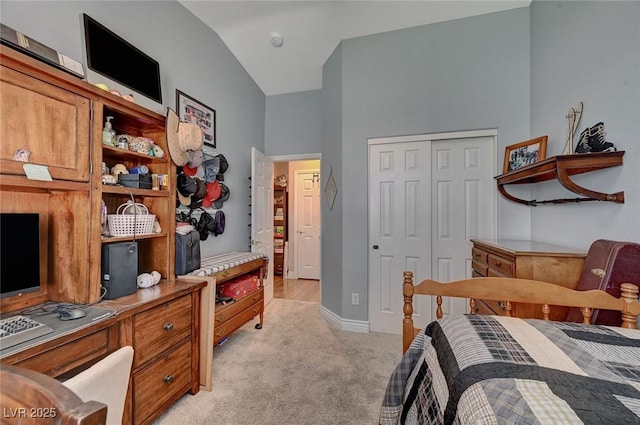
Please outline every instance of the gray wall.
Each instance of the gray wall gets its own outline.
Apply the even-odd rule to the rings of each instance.
[[[530,133],[529,115],[530,63],[529,8],[521,9],[435,24],[342,41],[342,162],[342,175],[338,183],[342,201],[342,282],[323,279],[323,292],[335,284],[342,292],[342,319],[368,320],[368,307],[366,301],[357,306],[351,306],[350,293],[358,293],[364,301],[368,296],[367,260],[368,250],[368,228],[363,216],[368,208],[368,138],[377,137],[494,128],[498,129],[498,149],[496,163],[501,170],[504,146],[527,139]],[[530,208],[499,199],[500,231],[501,236],[528,238]],[[334,237],[335,230],[323,223],[323,240]],[[332,82],[324,80],[322,90],[334,90]]]
[[[281,95],[266,96],[265,135],[265,155],[287,155],[317,153],[321,152],[322,138],[321,108],[322,96],[321,89]]]
[[[225,233],[215,238],[211,236],[201,247],[204,255],[236,250],[247,250],[249,246],[248,207],[249,198],[250,150],[251,145],[264,151],[265,117],[265,97],[263,93],[217,35],[176,1],[87,1],[81,2],[59,1],[31,2],[2,0],[2,22],[19,31],[83,63],[86,69],[83,41],[82,13],[86,13],[159,62],[160,66],[164,106],[175,108],[175,92],[176,88],[216,110],[218,148],[216,152],[224,154],[230,164],[224,180],[231,190],[230,200],[224,203],[224,211],[227,218]],[[167,109],[159,107],[161,114]],[[134,95],[138,100],[143,95]]]
[[[640,242],[640,199],[638,186],[640,182],[640,140],[638,133],[638,119],[640,115],[640,2],[535,2],[531,6],[532,61],[531,110],[532,134],[549,134],[549,155],[560,154],[567,139],[568,127],[566,116],[569,107],[584,101],[584,110],[574,145],[583,129],[600,121],[605,123],[606,139],[614,143],[619,150],[624,150],[623,166],[576,176],[573,180],[587,188],[606,193],[625,191],[625,203],[597,202],[543,206],[532,208],[532,234],[536,239],[553,242],[586,250],[593,241],[600,238]],[[536,199],[579,196],[561,188],[556,181],[536,185]]]
[[[323,191],[326,187],[327,180],[332,172],[338,190],[333,207],[330,211],[323,193],[321,201],[321,280],[321,301],[322,305],[337,315],[343,317],[343,266],[344,262],[343,215],[343,158],[342,154],[343,102],[342,67],[342,45],[340,43],[326,62],[323,69],[322,110],[322,135],[323,139],[321,167],[322,185]]]

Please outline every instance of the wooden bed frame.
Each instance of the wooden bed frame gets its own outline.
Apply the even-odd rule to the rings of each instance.
[[[403,353],[406,352],[415,336],[419,333],[420,328],[415,328],[412,317],[413,313],[413,294],[437,296],[437,306],[436,316],[439,320],[443,315],[442,306],[442,296],[470,298],[470,313],[476,313],[475,299],[482,299],[506,302],[506,315],[510,316],[511,302],[524,302],[532,304],[542,304],[543,320],[549,320],[550,305],[582,308],[583,322],[589,325],[592,309],[618,310],[623,314],[621,327],[637,329],[637,317],[640,313],[639,289],[637,285],[629,283],[621,283],[621,298],[616,298],[601,290],[577,291],[550,283],[532,280],[511,278],[487,277],[468,279],[447,283],[442,283],[432,280],[425,280],[414,286],[412,272],[404,272],[403,293],[404,297],[403,342]]]

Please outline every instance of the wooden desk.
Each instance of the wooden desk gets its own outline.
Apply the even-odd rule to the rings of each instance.
[[[67,322],[60,321],[55,314],[34,318],[54,329],[54,333],[40,337],[28,342],[2,350],[0,361],[4,364],[12,364],[36,371],[55,378],[66,374],[73,375],[78,370],[101,359],[118,348],[117,319],[115,315],[107,318],[93,321],[90,314],[85,318]],[[66,325],[67,330],[61,329],[62,325]]]
[[[134,347],[134,359],[122,424],[149,424],[186,392],[193,394],[199,391],[200,291],[207,283],[204,279],[194,280],[179,280],[164,282],[150,288],[140,289],[133,294],[113,300],[102,301],[97,306],[115,310],[116,315],[83,328],[2,358],[1,363],[13,364],[41,372],[53,377],[68,377],[86,368],[120,347],[130,345]]]

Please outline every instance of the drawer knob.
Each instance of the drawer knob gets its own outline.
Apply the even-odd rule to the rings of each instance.
[[[500,309],[505,310],[506,310],[506,307],[505,302],[501,301],[497,301],[499,302],[497,304]]]
[[[495,265],[499,267],[500,265],[501,267],[501,262],[500,261],[496,261],[495,264]]]
[[[163,328],[166,331],[172,331],[173,329],[174,328],[172,323],[166,323]]]
[[[163,379],[166,384],[170,384],[174,381],[174,377],[171,375],[166,375]]]

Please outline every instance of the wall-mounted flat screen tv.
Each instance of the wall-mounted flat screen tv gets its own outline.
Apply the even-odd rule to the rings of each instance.
[[[83,13],[84,19],[85,39],[88,68],[129,88],[157,102],[162,103],[159,63],[134,46],[87,15]]]

